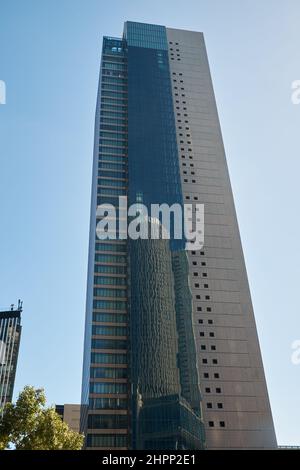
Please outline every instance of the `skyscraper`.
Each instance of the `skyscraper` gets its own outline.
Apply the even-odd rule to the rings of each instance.
[[[3,408],[5,404],[12,401],[15,378],[21,334],[21,321],[22,303],[19,301],[17,309],[11,308],[11,310],[0,312],[0,409]]]
[[[204,40],[202,33],[167,28],[157,25],[125,22],[123,38],[104,37],[96,113],[84,353],[81,427],[86,436],[86,448],[135,449],[269,448],[276,447],[276,440],[238,227]],[[96,212],[99,205],[106,205],[109,215],[110,205],[117,206],[119,197],[127,196],[129,206],[143,204],[148,210],[152,204],[190,204],[191,216],[197,216],[197,204],[204,203],[205,221],[205,241],[202,249],[185,250],[185,239],[126,239],[123,221],[128,221],[125,206],[117,212],[117,239],[100,240],[95,232],[102,215]],[[155,222],[161,228],[160,218]]]

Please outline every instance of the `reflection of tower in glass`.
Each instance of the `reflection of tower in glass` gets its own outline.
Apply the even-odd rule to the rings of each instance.
[[[198,388],[198,404],[188,402],[185,398],[189,398],[193,395],[189,381],[184,379],[185,373],[179,370],[180,361],[184,366],[185,352],[186,348],[183,344],[184,340],[180,341],[180,351],[178,347],[178,340],[172,254],[170,250],[168,240],[131,240],[129,244],[130,260],[130,293],[131,369],[133,427],[133,448],[152,449],[201,448],[203,444],[202,422],[200,416],[200,396]],[[183,333],[192,323],[190,318],[190,322],[180,326]],[[182,395],[180,382],[184,383],[185,399]],[[182,279],[182,285],[187,284],[187,280]],[[180,274],[177,270],[177,280]],[[192,310],[187,310],[190,315]],[[184,275],[188,273],[181,271]]]
[[[133,288],[131,292],[131,336],[134,347],[133,353],[133,373],[137,387],[142,399],[154,398],[179,393],[179,373],[176,360],[177,354],[177,338],[174,294],[171,257],[167,241],[161,240],[137,240],[130,242],[131,266],[131,284]]]
[[[178,336],[180,379],[182,395],[191,405],[196,412],[200,412],[200,406],[201,398],[196,356],[195,338],[193,328],[193,315],[192,296],[189,284],[189,268],[187,255],[185,251],[172,252],[172,262],[175,286],[175,300]]]

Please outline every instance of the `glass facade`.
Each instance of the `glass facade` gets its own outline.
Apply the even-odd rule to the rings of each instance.
[[[127,244],[119,241],[98,241],[96,234],[96,225],[99,220],[96,216],[96,207],[101,204],[117,204],[118,196],[127,194],[128,171],[127,166],[128,154],[127,131],[127,58],[124,40],[104,37],[103,44],[95,127],[95,137],[89,257],[87,298],[82,393],[82,404],[81,429],[86,435],[85,447],[90,448],[127,448],[129,444],[128,433],[128,358],[127,354],[128,344],[127,338],[128,328],[127,299]],[[113,415],[108,415],[107,410],[115,411]],[[93,429],[97,429],[97,434],[93,434]],[[104,431],[99,435],[99,429]]]
[[[188,269],[183,269],[174,274],[174,259],[186,260],[185,241],[172,238],[173,228],[171,223],[171,240],[129,240],[130,268],[129,272],[130,352],[130,378],[132,386],[132,447],[138,449],[191,449],[203,447],[204,437],[200,406],[200,395],[197,374],[195,348],[192,326],[192,310],[191,293],[184,313],[179,310],[175,293],[179,289],[184,292],[182,286],[188,286]],[[128,45],[128,160],[129,173],[128,190],[129,204],[141,202],[150,210],[151,204],[183,204],[179,166],[167,44],[165,27],[151,25],[143,25],[129,22],[125,27],[125,35]],[[195,375],[193,386],[186,378],[186,372],[184,364],[185,348],[194,347],[189,366]],[[182,327],[182,315],[188,319]],[[190,399],[197,392],[198,401]],[[186,344],[187,339],[192,342],[192,347]],[[178,335],[183,335],[179,342]]]
[[[134,22],[127,21],[124,25],[124,37],[129,48],[130,47],[136,47],[154,49],[167,50],[168,48],[167,40],[166,35],[166,31],[164,26]]]

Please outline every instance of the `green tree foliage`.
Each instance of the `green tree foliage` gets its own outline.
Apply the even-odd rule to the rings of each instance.
[[[46,407],[46,397],[43,389],[36,389],[30,386],[26,386],[19,396],[15,404],[9,403],[5,405],[0,418],[0,451],[10,447],[17,450],[80,450],[83,444],[84,436],[71,430],[66,423],[63,422],[53,407]]]

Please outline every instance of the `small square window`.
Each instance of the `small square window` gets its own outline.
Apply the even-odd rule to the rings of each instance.
[[[225,428],[225,422],[224,421],[220,421],[220,427]]]
[[[207,379],[209,378],[209,373],[204,373],[204,378]]]
[[[223,404],[221,403],[217,403],[218,410],[219,409],[223,409]]]
[[[214,377],[215,379],[219,379],[220,377],[219,373],[214,373]]]
[[[212,403],[207,403],[207,407],[208,409],[212,409]]]
[[[218,360],[217,359],[213,359],[212,363],[215,365],[219,364],[218,363]]]
[[[208,363],[207,359],[202,359],[202,363],[205,364],[207,364]]]
[[[220,394],[221,392],[221,388],[219,387],[216,388],[216,393]]]
[[[208,425],[209,423],[209,427],[214,427],[214,422],[213,421],[209,421]]]
[[[205,390],[206,393],[210,393],[211,391],[212,390],[208,387],[206,387]]]

